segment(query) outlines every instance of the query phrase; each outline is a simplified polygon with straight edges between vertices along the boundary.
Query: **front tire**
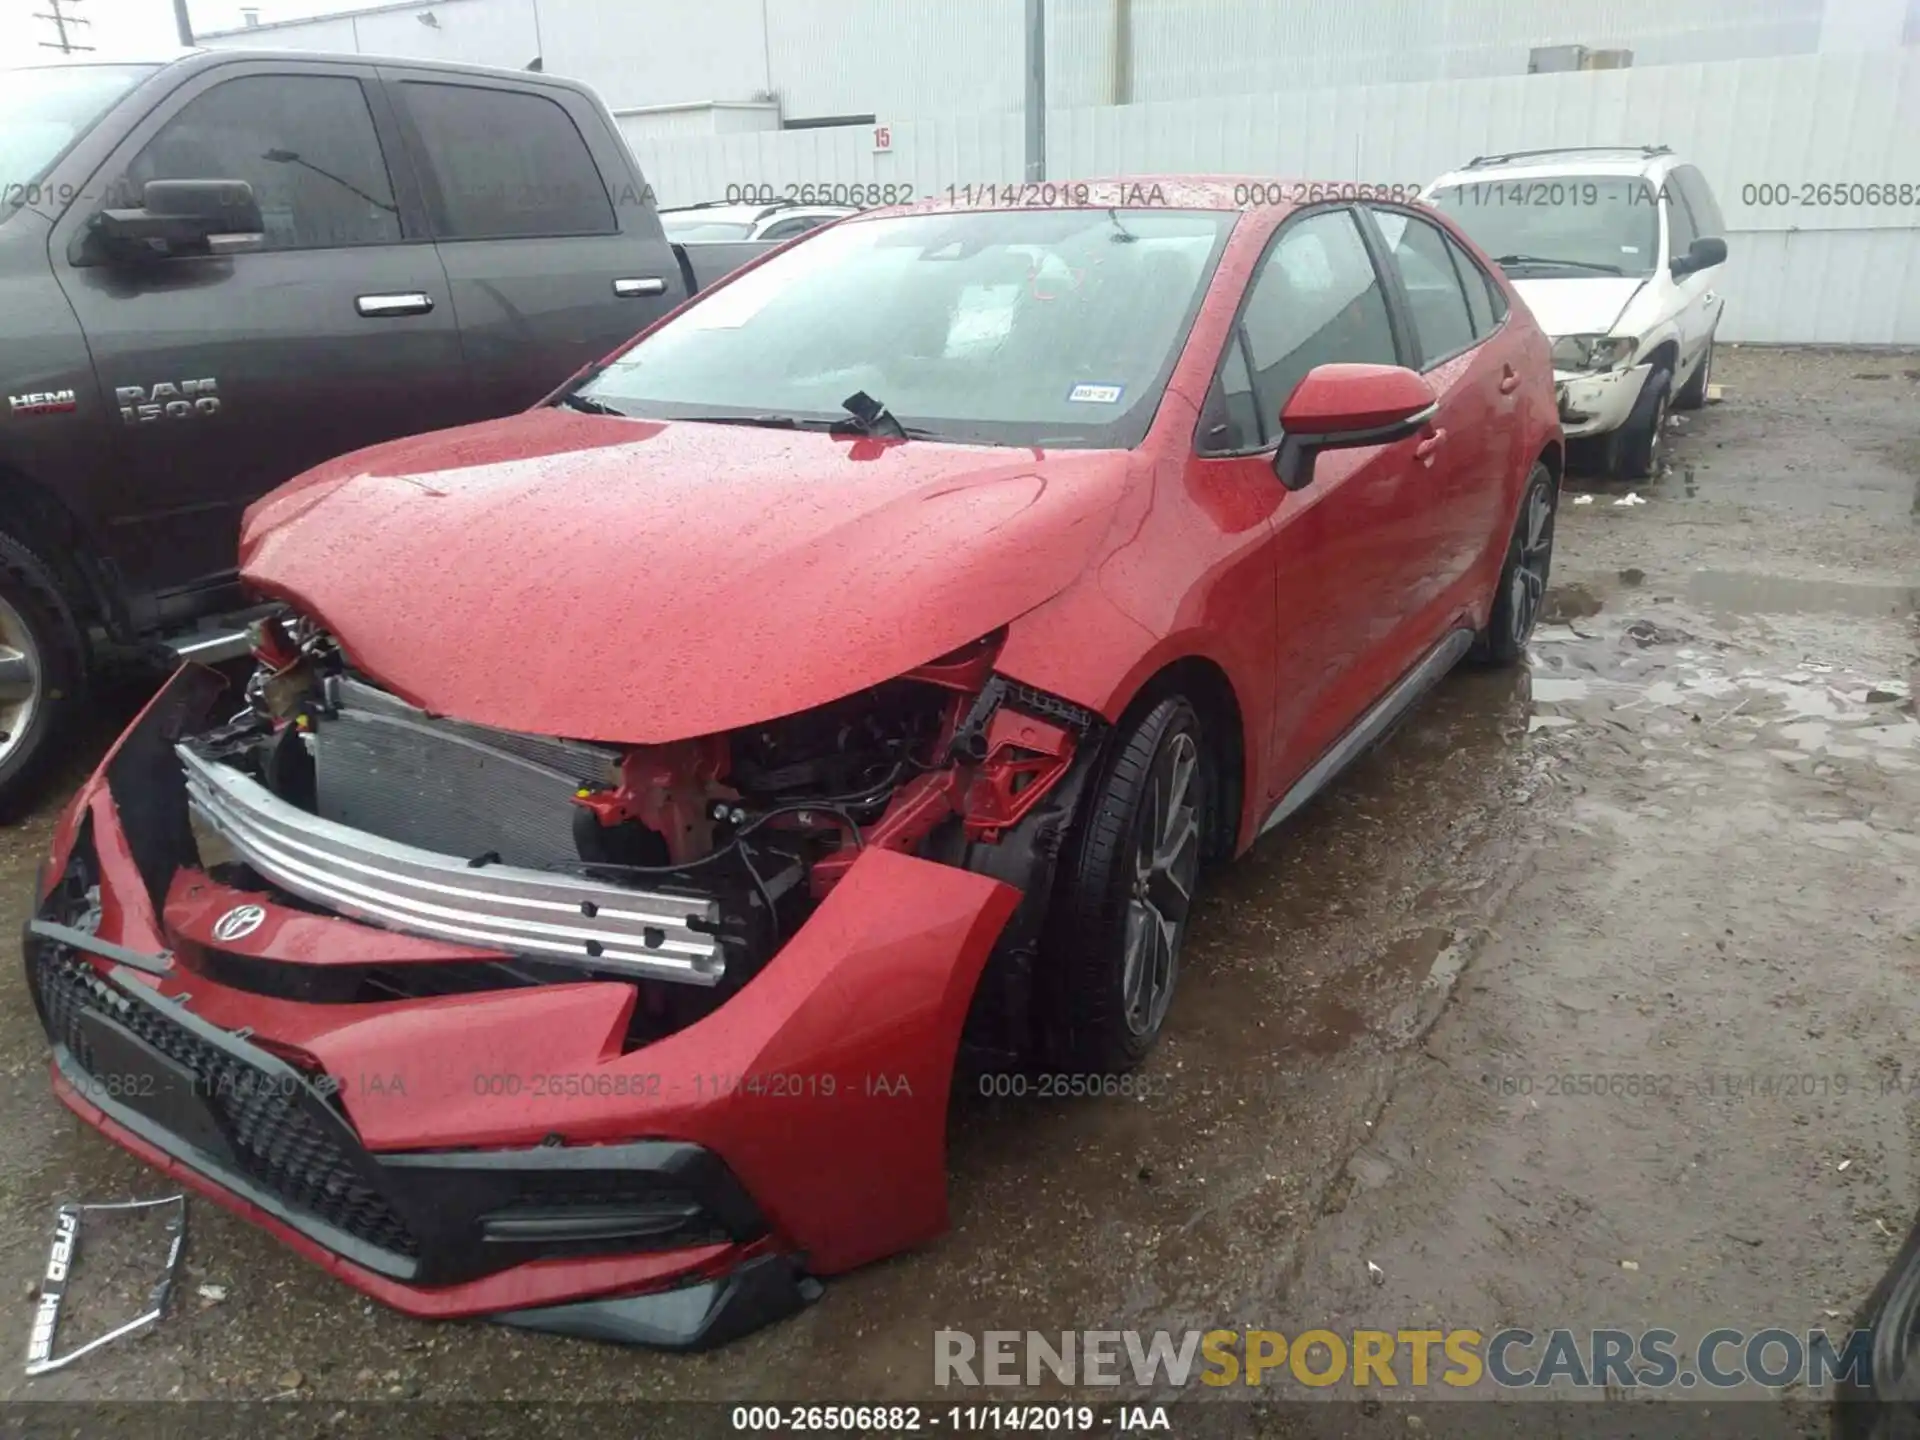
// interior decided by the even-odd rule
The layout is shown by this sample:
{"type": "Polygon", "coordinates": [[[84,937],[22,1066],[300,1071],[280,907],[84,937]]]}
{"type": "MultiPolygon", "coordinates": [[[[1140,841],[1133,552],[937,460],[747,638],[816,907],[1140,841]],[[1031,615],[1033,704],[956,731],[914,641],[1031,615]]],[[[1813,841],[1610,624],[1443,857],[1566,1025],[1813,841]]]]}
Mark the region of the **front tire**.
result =
{"type": "Polygon", "coordinates": [[[1485,665],[1510,666],[1520,662],[1539,616],[1550,576],[1559,487],[1546,463],[1537,461],[1529,477],[1497,586],[1487,628],[1477,636],[1472,658],[1485,665]]]}
{"type": "Polygon", "coordinates": [[[1097,784],[1089,791],[1065,861],[1051,916],[1042,1048],[1049,1063],[1071,1074],[1116,1074],[1135,1068],[1156,1043],[1170,1005],[1210,816],[1211,780],[1201,720],[1193,705],[1177,693],[1160,699],[1116,735],[1097,784]]]}
{"type": "Polygon", "coordinates": [[[50,567],[22,543],[0,533],[0,817],[11,816],[32,799],[34,787],[72,729],[72,717],[84,687],[86,675],[85,641],[50,567]]]}
{"type": "Polygon", "coordinates": [[[1650,375],[1626,424],[1611,437],[1610,451],[1611,469],[1621,478],[1638,480],[1657,475],[1664,446],[1664,434],[1671,398],[1671,372],[1656,369],[1650,375]]]}

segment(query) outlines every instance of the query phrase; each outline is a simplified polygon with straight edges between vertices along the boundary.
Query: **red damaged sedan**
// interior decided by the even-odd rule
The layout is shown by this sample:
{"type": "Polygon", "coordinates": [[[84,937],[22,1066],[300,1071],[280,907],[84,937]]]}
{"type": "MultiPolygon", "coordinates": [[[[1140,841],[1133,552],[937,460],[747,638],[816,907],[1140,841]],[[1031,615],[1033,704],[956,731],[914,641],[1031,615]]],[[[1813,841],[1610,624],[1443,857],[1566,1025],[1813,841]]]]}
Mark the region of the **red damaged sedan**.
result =
{"type": "Polygon", "coordinates": [[[257,630],[257,668],[239,696],[209,670],[183,668],[126,732],[60,822],[24,947],[61,1099],[115,1141],[261,1226],[363,1291],[402,1310],[682,1348],[712,1345],[795,1310],[831,1275],[933,1238],[946,1226],[945,1125],[956,1064],[1106,1075],[1141,1063],[1167,1021],[1195,884],[1293,813],[1460,659],[1517,659],[1547,584],[1562,455],[1547,342],[1498,270],[1438,214],[1365,201],[1241,210],[1227,181],[1085,186],[1073,208],[922,208],[853,218],[738,272],[528,414],[345,455],[255,505],[242,539],[246,582],[281,610],[257,630]]]}

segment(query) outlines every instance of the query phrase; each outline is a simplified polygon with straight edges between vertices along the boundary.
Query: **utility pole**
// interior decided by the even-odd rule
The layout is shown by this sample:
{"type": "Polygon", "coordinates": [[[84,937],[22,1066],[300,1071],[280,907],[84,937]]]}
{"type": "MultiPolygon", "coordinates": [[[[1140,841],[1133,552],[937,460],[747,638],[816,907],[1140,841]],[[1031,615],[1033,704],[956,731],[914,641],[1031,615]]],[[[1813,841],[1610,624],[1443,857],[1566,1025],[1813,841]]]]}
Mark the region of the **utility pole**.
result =
{"type": "Polygon", "coordinates": [[[42,48],[52,48],[60,50],[64,55],[80,51],[91,51],[95,47],[78,43],[69,32],[69,27],[90,26],[90,21],[71,13],[71,7],[77,6],[82,0],[47,0],[50,12],[35,12],[34,17],[52,22],[56,32],[56,40],[39,42],[42,48]],[[63,4],[70,8],[63,11],[63,4]]]}
{"type": "Polygon", "coordinates": [[[1026,24],[1025,149],[1025,179],[1030,182],[1045,180],[1046,156],[1045,13],[1043,0],[1025,0],[1026,24]]]}
{"type": "Polygon", "coordinates": [[[192,48],[196,45],[188,9],[188,0],[173,0],[178,38],[183,48],[192,48]]]}

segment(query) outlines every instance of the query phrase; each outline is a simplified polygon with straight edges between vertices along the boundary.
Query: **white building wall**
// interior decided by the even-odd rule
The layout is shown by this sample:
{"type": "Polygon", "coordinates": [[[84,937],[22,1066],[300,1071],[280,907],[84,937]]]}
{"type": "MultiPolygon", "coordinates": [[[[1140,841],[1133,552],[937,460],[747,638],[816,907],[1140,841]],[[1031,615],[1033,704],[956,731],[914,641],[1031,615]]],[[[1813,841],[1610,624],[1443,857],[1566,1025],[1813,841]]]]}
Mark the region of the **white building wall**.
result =
{"type": "MultiPolygon", "coordinates": [[[[1024,95],[1024,0],[552,0],[427,0],[329,19],[292,22],[204,37],[215,46],[265,45],[465,60],[519,69],[540,52],[547,71],[588,81],[617,109],[701,101],[748,101],[776,93],[790,119],[871,113],[889,121],[962,112],[1019,111],[1024,95]]],[[[1262,93],[1289,88],[1524,74],[1532,47],[1567,44],[1633,50],[1635,67],[1882,47],[1898,41],[1908,0],[1328,0],[1048,0],[1047,68],[1050,104],[1065,107],[1262,93]],[[1126,64],[1118,64],[1120,34],[1130,34],[1126,64]]]]}
{"type": "Polygon", "coordinates": [[[693,104],[614,111],[614,118],[630,145],[689,136],[710,136],[780,130],[780,119],[777,105],[747,102],[738,104],[693,104]]]}
{"type": "Polygon", "coordinates": [[[465,61],[521,70],[541,54],[541,40],[536,31],[533,7],[527,0],[460,0],[445,3],[370,13],[351,18],[359,52],[377,55],[405,54],[410,57],[465,61]],[[423,23],[422,16],[432,17],[433,25],[423,23]]]}
{"type": "MultiPolygon", "coordinates": [[[[1800,203],[1802,185],[1920,183],[1910,161],[1920,150],[1920,48],[1598,72],[1327,88],[1120,107],[1084,107],[1049,112],[1048,175],[1056,179],[1191,171],[1419,185],[1479,154],[1557,144],[1667,143],[1702,167],[1726,214],[1730,250],[1722,337],[1727,340],[1920,344],[1920,204],[1800,203]],[[1760,185],[1784,186],[1791,204],[1764,204],[1760,185]]],[[[635,152],[665,204],[722,198],[729,184],[782,193],[788,185],[910,184],[920,198],[952,185],[1018,183],[1023,172],[1023,129],[1019,115],[974,116],[896,123],[890,152],[875,154],[867,129],[794,132],[639,144],[635,152]]]]}
{"type": "Polygon", "coordinates": [[[532,0],[423,0],[321,18],[264,24],[254,28],[200,35],[197,42],[209,48],[230,49],[260,48],[370,54],[453,61],[520,69],[541,53],[532,0]],[[421,16],[430,16],[434,24],[423,23],[421,16]]]}

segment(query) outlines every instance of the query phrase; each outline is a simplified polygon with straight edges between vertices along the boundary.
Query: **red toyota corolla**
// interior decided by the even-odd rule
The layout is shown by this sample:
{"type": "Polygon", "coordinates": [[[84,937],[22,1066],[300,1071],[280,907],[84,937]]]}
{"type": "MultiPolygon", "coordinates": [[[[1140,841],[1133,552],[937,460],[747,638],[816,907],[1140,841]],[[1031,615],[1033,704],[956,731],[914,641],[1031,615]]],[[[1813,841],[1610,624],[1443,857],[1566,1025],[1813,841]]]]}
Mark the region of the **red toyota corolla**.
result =
{"type": "Polygon", "coordinates": [[[251,589],[285,608],[258,632],[258,668],[240,697],[207,670],[183,668],[136,721],[61,818],[25,948],[61,1099],[108,1136],[400,1310],[687,1348],[721,1342],[813,1299],[819,1279],[932,1238],[946,1225],[944,1126],[955,1063],[1098,1077],[1141,1063],[1167,1020],[1195,883],[1295,811],[1462,657],[1515,661],[1548,581],[1561,452],[1548,344],[1498,271],[1438,214],[1384,201],[1240,209],[1230,181],[1061,186],[1071,206],[880,211],[814,234],[707,292],[531,413],[350,454],[288,484],[249,512],[241,560],[251,589]]]}

